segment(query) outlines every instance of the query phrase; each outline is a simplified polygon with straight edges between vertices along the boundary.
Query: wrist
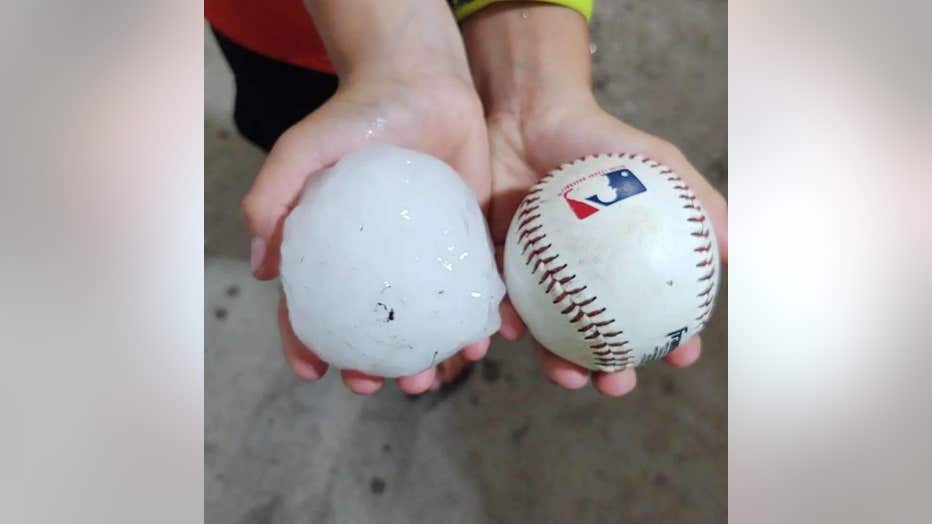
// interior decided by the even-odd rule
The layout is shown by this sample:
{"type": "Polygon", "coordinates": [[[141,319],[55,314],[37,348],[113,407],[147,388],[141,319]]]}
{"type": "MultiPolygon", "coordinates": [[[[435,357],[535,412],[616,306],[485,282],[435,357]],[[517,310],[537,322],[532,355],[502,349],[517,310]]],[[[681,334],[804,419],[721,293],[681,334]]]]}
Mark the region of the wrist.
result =
{"type": "Polygon", "coordinates": [[[589,48],[589,35],[586,20],[575,10],[552,4],[529,2],[505,2],[490,6],[470,16],[462,25],[463,36],[469,57],[469,63],[477,89],[488,113],[504,112],[518,114],[536,111],[557,104],[594,102],[591,89],[591,58],[589,48]]]}
{"type": "Polygon", "coordinates": [[[402,0],[387,2],[380,0],[304,0],[341,82],[356,78],[365,79],[422,75],[455,76],[469,82],[469,71],[461,38],[449,8],[444,0],[402,0]]]}

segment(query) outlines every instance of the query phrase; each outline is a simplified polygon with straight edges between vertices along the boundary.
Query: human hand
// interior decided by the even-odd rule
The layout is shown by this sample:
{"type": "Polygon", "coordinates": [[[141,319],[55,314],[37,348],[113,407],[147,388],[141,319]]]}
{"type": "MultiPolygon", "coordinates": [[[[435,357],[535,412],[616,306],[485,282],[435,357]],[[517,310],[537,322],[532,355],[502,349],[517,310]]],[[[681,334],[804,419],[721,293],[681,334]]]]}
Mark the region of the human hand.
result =
{"type": "MultiPolygon", "coordinates": [[[[600,108],[592,95],[590,83],[588,33],[584,19],[577,13],[564,7],[541,4],[507,4],[487,8],[468,19],[463,28],[470,63],[486,110],[492,167],[492,188],[490,224],[493,239],[499,249],[503,246],[511,219],[525,193],[547,172],[563,164],[592,154],[608,152],[637,152],[667,165],[683,178],[698,196],[713,224],[723,262],[727,263],[727,210],[724,198],[702,177],[677,148],[665,141],[625,124],[600,108]]],[[[584,386],[590,379],[590,371],[553,354],[535,342],[535,350],[547,378],[565,388],[576,389],[584,386]]],[[[637,385],[634,368],[612,373],[592,372],[592,381],[597,390],[606,395],[619,396],[629,392],[637,385]]],[[[676,367],[688,366],[699,359],[701,340],[696,335],[665,357],[667,363],[676,367]]],[[[520,338],[525,329],[519,317],[505,300],[502,306],[502,337],[512,340],[520,338]]]]}
{"type": "MultiPolygon", "coordinates": [[[[318,0],[309,7],[340,78],[339,89],[329,101],[287,131],[278,139],[241,205],[252,239],[252,268],[257,279],[268,280],[278,276],[283,222],[297,201],[308,177],[371,141],[385,142],[431,154],[451,164],[474,191],[484,211],[488,208],[490,188],[488,165],[488,142],[480,103],[471,83],[462,42],[446,3],[441,0],[399,2],[318,0]]],[[[396,379],[401,391],[415,395],[450,380],[468,360],[480,360],[489,346],[488,338],[464,347],[458,354],[437,366],[412,376],[396,379]]],[[[284,356],[294,371],[303,380],[317,380],[325,374],[329,366],[296,338],[289,321],[285,296],[281,297],[278,314],[284,356]]],[[[364,395],[378,390],[385,379],[351,370],[341,370],[343,381],[350,390],[364,395]]]]}

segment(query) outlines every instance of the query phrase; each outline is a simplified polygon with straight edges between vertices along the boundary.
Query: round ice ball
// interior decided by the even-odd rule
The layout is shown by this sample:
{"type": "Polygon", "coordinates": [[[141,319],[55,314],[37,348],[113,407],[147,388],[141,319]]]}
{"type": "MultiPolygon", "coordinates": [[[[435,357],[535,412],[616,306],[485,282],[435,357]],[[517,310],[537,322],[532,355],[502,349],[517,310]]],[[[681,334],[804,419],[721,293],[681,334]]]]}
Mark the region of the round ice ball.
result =
{"type": "Polygon", "coordinates": [[[310,177],[299,202],[285,221],[281,253],[281,278],[292,326],[298,338],[330,365],[385,377],[407,376],[424,370],[444,360],[464,346],[493,334],[500,326],[498,307],[505,290],[495,266],[490,235],[474,194],[451,167],[433,156],[389,145],[375,144],[344,156],[336,165],[310,177]]]}

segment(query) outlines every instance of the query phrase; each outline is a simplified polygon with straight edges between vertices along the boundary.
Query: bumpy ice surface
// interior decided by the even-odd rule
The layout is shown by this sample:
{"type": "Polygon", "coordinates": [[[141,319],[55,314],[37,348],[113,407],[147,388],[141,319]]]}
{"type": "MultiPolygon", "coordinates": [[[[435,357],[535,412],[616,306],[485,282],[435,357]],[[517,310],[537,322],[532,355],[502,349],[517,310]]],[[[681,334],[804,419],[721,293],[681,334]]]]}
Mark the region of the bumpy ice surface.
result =
{"type": "Polygon", "coordinates": [[[447,358],[463,346],[495,333],[500,326],[498,306],[505,289],[496,271],[489,234],[475,196],[450,166],[432,156],[388,145],[373,145],[348,155],[331,168],[312,176],[299,202],[285,222],[282,247],[281,276],[293,327],[298,338],[333,366],[392,378],[417,373],[447,358]]]}

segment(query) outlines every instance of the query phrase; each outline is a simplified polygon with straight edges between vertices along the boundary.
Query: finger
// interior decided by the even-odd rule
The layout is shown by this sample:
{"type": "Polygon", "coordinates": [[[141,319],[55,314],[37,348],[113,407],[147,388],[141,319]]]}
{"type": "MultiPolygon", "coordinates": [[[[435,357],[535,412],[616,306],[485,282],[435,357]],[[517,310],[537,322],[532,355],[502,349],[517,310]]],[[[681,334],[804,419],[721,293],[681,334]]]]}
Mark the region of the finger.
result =
{"type": "Polygon", "coordinates": [[[633,368],[629,368],[621,371],[609,373],[594,373],[593,378],[593,384],[598,391],[606,396],[619,397],[629,393],[636,387],[636,374],[633,368]]]}
{"type": "Polygon", "coordinates": [[[490,345],[490,338],[486,338],[466,346],[460,350],[460,354],[468,360],[471,361],[477,361],[481,359],[485,356],[490,345]]]}
{"type": "Polygon", "coordinates": [[[534,346],[535,352],[543,368],[545,375],[554,382],[565,388],[574,390],[581,388],[586,385],[589,379],[589,372],[584,368],[559,357],[535,343],[534,346]]]}
{"type": "Polygon", "coordinates": [[[324,106],[285,132],[275,144],[242,202],[242,210],[247,227],[251,235],[251,263],[254,275],[263,280],[274,278],[278,272],[282,224],[297,200],[309,176],[334,163],[348,152],[363,145],[365,133],[354,132],[353,124],[330,115],[333,111],[331,103],[324,106]]]}
{"type": "Polygon", "coordinates": [[[500,306],[501,325],[500,329],[500,333],[505,340],[514,341],[519,340],[525,333],[526,328],[516,311],[510,302],[506,297],[502,302],[500,306]]]}
{"type": "Polygon", "coordinates": [[[470,362],[457,353],[450,358],[441,363],[437,367],[437,373],[441,384],[447,384],[453,382],[470,362]]]}
{"type": "MultiPolygon", "coordinates": [[[[507,294],[503,299],[500,305],[500,312],[501,324],[499,332],[506,340],[513,341],[519,340],[525,333],[526,327],[507,296],[507,294]]],[[[500,275],[503,275],[504,251],[504,246],[500,245],[496,245],[495,250],[495,256],[500,275]]]]}
{"type": "Polygon", "coordinates": [[[296,336],[290,323],[285,296],[282,295],[279,302],[278,313],[278,319],[283,353],[294,373],[300,378],[310,381],[317,380],[324,376],[329,366],[307,348],[296,336]]]}
{"type": "Polygon", "coordinates": [[[405,377],[398,378],[396,381],[400,390],[408,394],[414,395],[422,393],[429,389],[434,382],[436,377],[436,367],[432,367],[420,373],[405,377]]]}
{"type": "Polygon", "coordinates": [[[664,357],[664,361],[675,367],[686,367],[691,365],[697,361],[701,353],[701,340],[699,336],[694,336],[684,344],[679,346],[664,357]]]}
{"type": "Polygon", "coordinates": [[[380,389],[384,381],[383,378],[370,375],[354,370],[341,370],[341,375],[344,383],[350,391],[357,394],[364,395],[372,394],[380,389]]]}

